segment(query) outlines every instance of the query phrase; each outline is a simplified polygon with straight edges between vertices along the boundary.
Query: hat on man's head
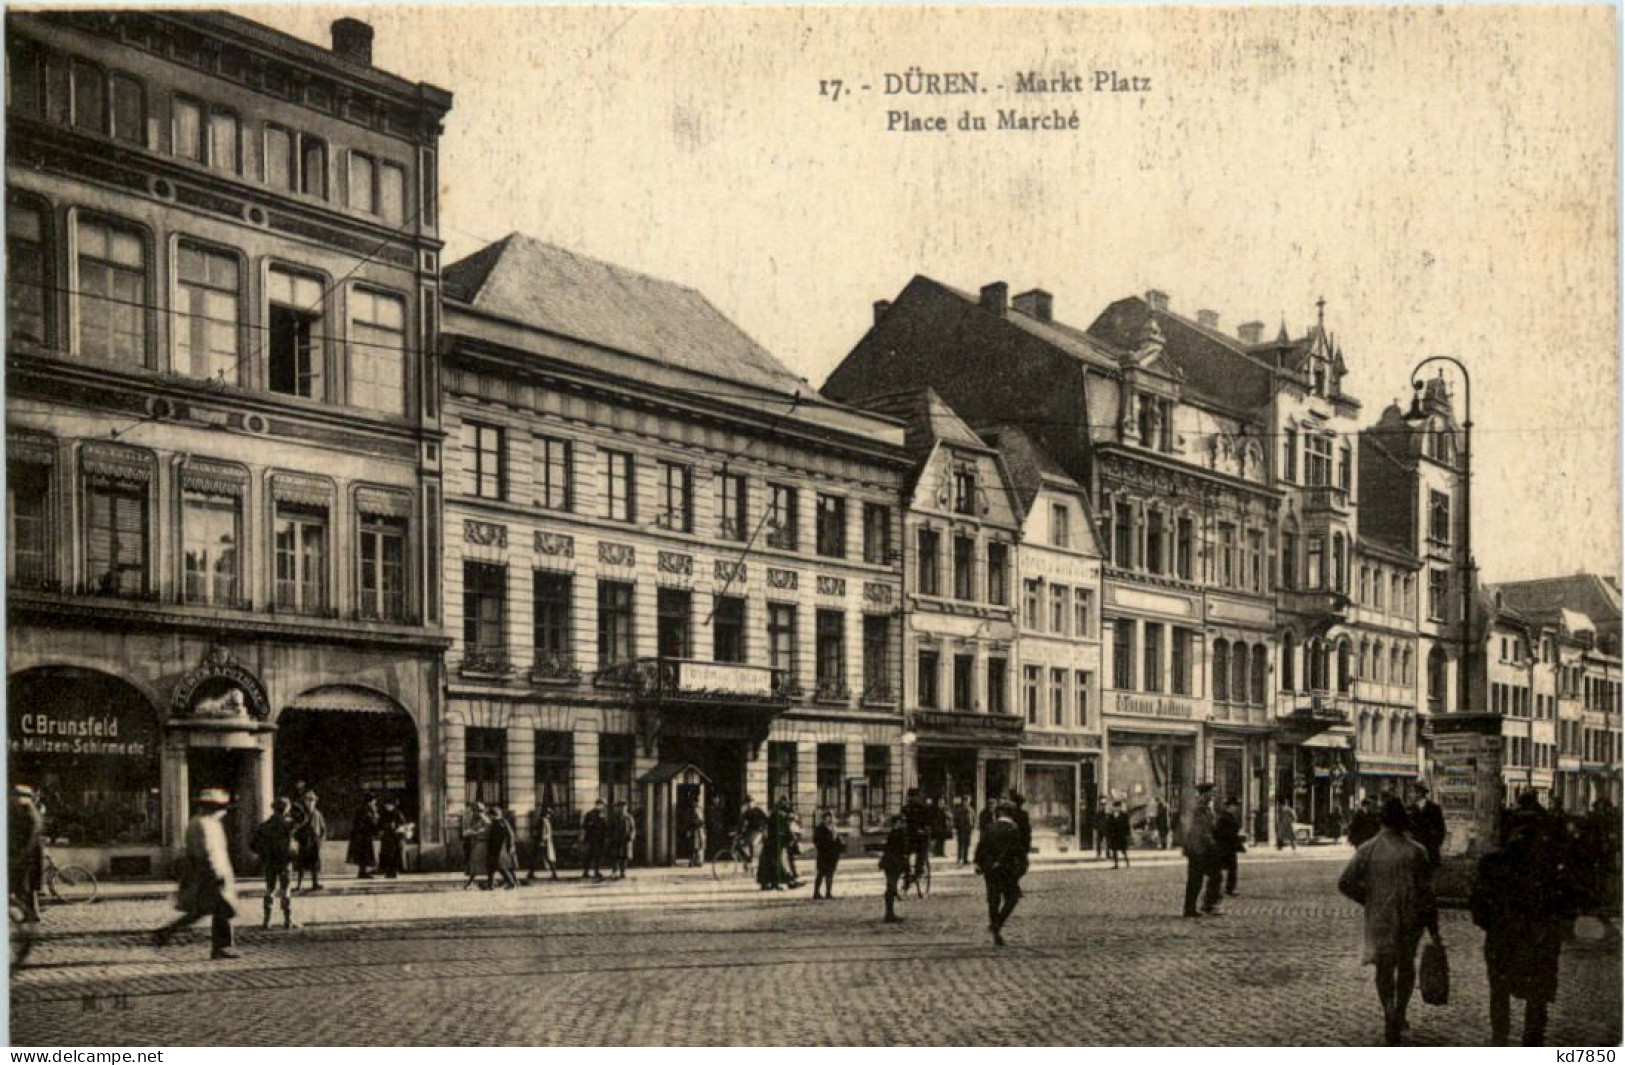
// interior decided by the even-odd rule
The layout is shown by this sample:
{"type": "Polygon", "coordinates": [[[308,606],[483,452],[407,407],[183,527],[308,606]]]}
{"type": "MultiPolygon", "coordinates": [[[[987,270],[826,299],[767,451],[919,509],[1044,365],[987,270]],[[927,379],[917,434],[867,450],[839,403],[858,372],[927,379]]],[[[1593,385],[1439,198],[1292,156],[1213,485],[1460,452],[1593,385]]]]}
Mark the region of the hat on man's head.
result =
{"type": "Polygon", "coordinates": [[[200,805],[206,805],[220,807],[225,807],[231,805],[231,795],[223,788],[205,788],[198,791],[195,802],[200,805]]]}
{"type": "Polygon", "coordinates": [[[12,794],[17,797],[33,799],[36,795],[35,789],[32,786],[24,784],[15,784],[12,789],[12,794]]]}

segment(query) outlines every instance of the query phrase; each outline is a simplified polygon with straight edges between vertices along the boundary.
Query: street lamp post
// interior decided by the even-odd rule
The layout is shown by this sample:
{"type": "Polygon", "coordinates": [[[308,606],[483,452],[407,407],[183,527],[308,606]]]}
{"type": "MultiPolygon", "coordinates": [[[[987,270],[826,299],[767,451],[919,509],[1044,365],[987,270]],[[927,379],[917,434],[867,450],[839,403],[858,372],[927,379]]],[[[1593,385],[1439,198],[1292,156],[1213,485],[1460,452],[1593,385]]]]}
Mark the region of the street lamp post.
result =
{"type": "Polygon", "coordinates": [[[1458,689],[1458,709],[1463,712],[1471,711],[1469,666],[1473,651],[1471,627],[1475,565],[1471,548],[1471,385],[1469,370],[1459,359],[1445,354],[1424,358],[1413,368],[1411,379],[1414,394],[1408,421],[1418,421],[1425,418],[1422,402],[1424,384],[1420,376],[1424,367],[1436,362],[1447,363],[1455,367],[1462,377],[1464,416],[1461,426],[1463,432],[1462,463],[1462,551],[1460,564],[1462,589],[1461,650],[1458,689]]]}

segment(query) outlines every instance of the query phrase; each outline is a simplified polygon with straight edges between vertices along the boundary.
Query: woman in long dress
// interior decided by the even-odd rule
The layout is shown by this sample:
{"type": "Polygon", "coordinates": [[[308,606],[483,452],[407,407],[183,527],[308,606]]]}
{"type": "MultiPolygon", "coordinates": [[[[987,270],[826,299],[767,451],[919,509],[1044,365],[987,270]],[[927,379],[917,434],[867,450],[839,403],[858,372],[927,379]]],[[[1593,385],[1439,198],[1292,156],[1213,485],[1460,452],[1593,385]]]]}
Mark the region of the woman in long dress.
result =
{"type": "Polygon", "coordinates": [[[470,888],[478,879],[486,874],[487,858],[487,837],[489,826],[483,803],[476,801],[470,805],[468,813],[465,817],[461,836],[465,855],[465,879],[464,890],[470,888]]]}

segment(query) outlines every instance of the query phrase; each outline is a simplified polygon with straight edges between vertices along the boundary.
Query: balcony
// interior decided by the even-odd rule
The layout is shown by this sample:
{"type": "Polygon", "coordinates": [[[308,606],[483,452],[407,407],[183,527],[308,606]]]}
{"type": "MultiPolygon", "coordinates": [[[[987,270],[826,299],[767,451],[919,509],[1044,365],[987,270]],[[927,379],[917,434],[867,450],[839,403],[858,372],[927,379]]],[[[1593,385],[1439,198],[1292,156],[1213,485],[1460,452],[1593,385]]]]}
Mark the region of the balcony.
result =
{"type": "Polygon", "coordinates": [[[862,694],[861,703],[866,706],[895,706],[898,701],[898,694],[895,688],[888,680],[878,679],[867,683],[862,694]]]}
{"type": "Polygon", "coordinates": [[[813,702],[844,706],[850,702],[851,696],[851,691],[845,683],[838,680],[820,680],[815,687],[813,695],[813,702]]]}
{"type": "Polygon", "coordinates": [[[466,647],[464,656],[458,666],[460,676],[480,678],[499,678],[508,676],[514,670],[504,647],[466,647]]]}
{"type": "Polygon", "coordinates": [[[1278,600],[1282,611],[1298,615],[1325,618],[1332,622],[1345,620],[1350,602],[1347,594],[1323,588],[1314,590],[1298,589],[1280,589],[1278,600]]]}
{"type": "Polygon", "coordinates": [[[538,651],[529,676],[533,682],[544,684],[568,684],[579,683],[582,678],[581,671],[576,668],[573,658],[568,652],[544,652],[538,651]]]}
{"type": "Polygon", "coordinates": [[[1341,487],[1319,486],[1306,489],[1302,497],[1305,516],[1323,513],[1346,516],[1350,511],[1347,491],[1341,487]]]}
{"type": "Polygon", "coordinates": [[[1295,723],[1320,726],[1326,728],[1348,725],[1352,721],[1353,696],[1346,694],[1335,694],[1328,692],[1283,693],[1281,718],[1295,723]]]}

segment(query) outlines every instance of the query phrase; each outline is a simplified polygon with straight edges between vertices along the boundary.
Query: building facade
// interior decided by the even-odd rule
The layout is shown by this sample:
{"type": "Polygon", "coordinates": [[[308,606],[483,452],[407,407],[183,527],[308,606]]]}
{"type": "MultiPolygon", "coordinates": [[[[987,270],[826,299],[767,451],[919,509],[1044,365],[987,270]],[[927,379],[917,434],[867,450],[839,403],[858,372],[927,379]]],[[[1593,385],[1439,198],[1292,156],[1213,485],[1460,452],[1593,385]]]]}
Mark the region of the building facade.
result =
{"type": "Polygon", "coordinates": [[[451,95],[374,68],[369,26],[347,18],[334,24],[331,52],[224,13],[8,13],[8,679],[11,779],[37,786],[72,857],[100,871],[158,873],[181,842],[192,793],[219,786],[234,793],[239,842],[276,794],[312,786],[322,795],[339,849],[363,791],[399,797],[422,825],[438,825],[429,753],[439,723],[438,414],[433,359],[438,298],[437,143],[451,95]]]}
{"type": "Polygon", "coordinates": [[[719,848],[736,825],[746,795],[760,805],[788,797],[810,827],[814,810],[831,809],[850,827],[870,830],[900,806],[904,767],[901,691],[901,492],[909,467],[900,426],[828,403],[748,338],[696,292],[514,234],[446,269],[444,387],[448,461],[444,567],[450,647],[442,747],[449,832],[475,800],[507,807],[522,827],[545,805],[566,842],[594,801],[627,802],[639,824],[639,856],[657,864],[690,857],[677,828],[680,808],[697,802],[719,848]]]}

